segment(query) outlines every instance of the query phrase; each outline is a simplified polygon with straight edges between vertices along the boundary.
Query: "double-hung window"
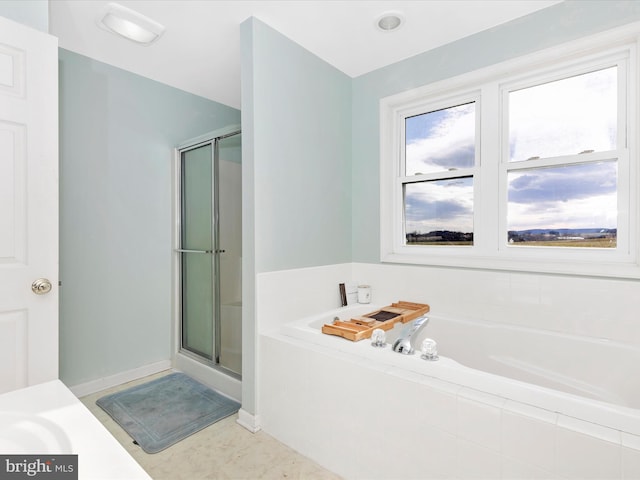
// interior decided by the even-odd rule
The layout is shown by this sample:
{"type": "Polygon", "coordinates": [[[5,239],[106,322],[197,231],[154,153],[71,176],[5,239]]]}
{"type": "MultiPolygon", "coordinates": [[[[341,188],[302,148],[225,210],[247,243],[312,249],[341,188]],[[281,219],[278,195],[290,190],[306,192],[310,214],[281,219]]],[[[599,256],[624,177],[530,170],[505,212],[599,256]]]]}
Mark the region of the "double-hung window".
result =
{"type": "MultiPolygon", "coordinates": [[[[582,68],[577,72],[563,72],[557,80],[539,79],[532,84],[512,85],[502,91],[506,117],[505,139],[502,167],[507,196],[506,227],[509,246],[533,246],[616,249],[618,245],[618,223],[619,199],[626,203],[626,192],[619,192],[618,172],[622,169],[628,179],[628,150],[626,146],[626,98],[624,84],[626,65],[624,59],[613,58],[604,63],[582,68]]],[[[628,236],[623,228],[621,247],[628,236]]]]}
{"type": "Polygon", "coordinates": [[[600,39],[592,39],[520,59],[381,100],[381,257],[383,261],[481,268],[630,277],[640,277],[638,261],[638,225],[637,76],[636,42],[617,39],[608,45],[600,39]]]}
{"type": "Polygon", "coordinates": [[[404,120],[403,160],[400,166],[402,170],[398,182],[402,192],[404,241],[406,245],[454,246],[473,245],[474,182],[479,158],[478,139],[479,117],[476,112],[479,102],[478,94],[469,94],[457,98],[419,107],[414,116],[410,111],[404,120]]]}

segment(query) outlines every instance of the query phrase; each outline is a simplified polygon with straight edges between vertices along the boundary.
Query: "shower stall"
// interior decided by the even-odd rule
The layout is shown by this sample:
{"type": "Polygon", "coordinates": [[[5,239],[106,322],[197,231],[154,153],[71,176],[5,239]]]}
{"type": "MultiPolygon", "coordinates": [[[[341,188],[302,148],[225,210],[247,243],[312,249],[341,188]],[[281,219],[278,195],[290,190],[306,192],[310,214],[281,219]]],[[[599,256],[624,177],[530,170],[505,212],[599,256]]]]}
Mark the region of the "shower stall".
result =
{"type": "Polygon", "coordinates": [[[176,354],[173,367],[186,372],[228,395],[239,399],[242,361],[241,340],[242,309],[241,286],[242,257],[241,160],[241,133],[239,128],[227,128],[185,143],[177,148],[175,175],[175,191],[174,273],[176,354]]]}

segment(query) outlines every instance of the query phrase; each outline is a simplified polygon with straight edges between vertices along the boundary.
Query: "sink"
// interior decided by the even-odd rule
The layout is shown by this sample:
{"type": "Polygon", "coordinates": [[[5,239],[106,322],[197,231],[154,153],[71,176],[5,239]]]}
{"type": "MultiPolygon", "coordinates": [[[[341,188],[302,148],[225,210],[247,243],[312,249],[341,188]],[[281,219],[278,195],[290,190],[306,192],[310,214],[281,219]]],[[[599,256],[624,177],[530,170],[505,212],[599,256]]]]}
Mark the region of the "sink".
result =
{"type": "Polygon", "coordinates": [[[70,440],[61,427],[52,421],[37,415],[27,415],[19,413],[5,412],[0,412],[0,451],[4,454],[26,454],[30,453],[45,454],[73,454],[70,440]]]}

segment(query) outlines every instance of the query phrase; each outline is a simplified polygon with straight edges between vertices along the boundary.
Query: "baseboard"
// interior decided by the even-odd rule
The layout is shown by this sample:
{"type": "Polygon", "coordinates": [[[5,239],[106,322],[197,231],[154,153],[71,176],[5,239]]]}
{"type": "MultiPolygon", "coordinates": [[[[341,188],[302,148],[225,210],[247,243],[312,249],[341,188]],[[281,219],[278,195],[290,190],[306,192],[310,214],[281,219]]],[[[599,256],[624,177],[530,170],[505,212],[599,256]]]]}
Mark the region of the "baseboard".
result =
{"type": "Polygon", "coordinates": [[[73,386],[69,386],[69,388],[75,396],[79,398],[119,385],[167,370],[171,368],[171,360],[165,360],[116,374],[73,386]]]}
{"type": "Polygon", "coordinates": [[[258,416],[251,414],[245,410],[241,409],[238,412],[238,416],[237,423],[251,432],[254,433],[258,432],[261,428],[258,416]]]}

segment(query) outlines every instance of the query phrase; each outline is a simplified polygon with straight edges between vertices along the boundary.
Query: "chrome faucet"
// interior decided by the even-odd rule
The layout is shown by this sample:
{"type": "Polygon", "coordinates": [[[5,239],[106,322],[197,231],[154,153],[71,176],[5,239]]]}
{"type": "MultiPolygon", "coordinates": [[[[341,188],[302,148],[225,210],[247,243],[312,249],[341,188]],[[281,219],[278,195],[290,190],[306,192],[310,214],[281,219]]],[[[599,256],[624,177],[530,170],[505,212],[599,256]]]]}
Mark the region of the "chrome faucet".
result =
{"type": "Polygon", "coordinates": [[[405,326],[401,333],[399,338],[393,343],[393,351],[407,355],[413,354],[415,350],[411,343],[412,337],[418,333],[428,323],[429,319],[427,316],[423,316],[416,319],[412,324],[405,326]]]}

